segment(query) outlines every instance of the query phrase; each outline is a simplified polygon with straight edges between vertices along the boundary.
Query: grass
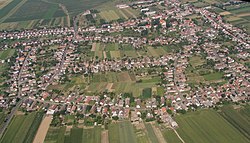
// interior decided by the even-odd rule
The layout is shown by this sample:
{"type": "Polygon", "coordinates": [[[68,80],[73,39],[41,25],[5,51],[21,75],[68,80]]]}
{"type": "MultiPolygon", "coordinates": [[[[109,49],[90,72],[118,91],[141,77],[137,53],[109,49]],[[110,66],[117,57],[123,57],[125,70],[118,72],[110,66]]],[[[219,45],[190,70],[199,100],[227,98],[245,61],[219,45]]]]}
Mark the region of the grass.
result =
{"type": "Polygon", "coordinates": [[[219,80],[223,79],[223,73],[221,72],[214,72],[203,76],[205,80],[210,81],[219,80]]]}
{"type": "Polygon", "coordinates": [[[1,51],[0,52],[0,60],[5,60],[9,58],[14,55],[15,49],[12,49],[8,48],[8,49],[1,51]]]}
{"type": "Polygon", "coordinates": [[[142,95],[143,100],[144,99],[151,98],[152,94],[152,89],[150,88],[145,88],[144,90],[143,88],[142,95]]]}
{"type": "Polygon", "coordinates": [[[240,109],[235,109],[231,106],[226,106],[222,107],[220,114],[223,117],[237,129],[249,139],[250,139],[250,127],[249,129],[250,124],[249,119],[250,121],[250,105],[247,105],[247,106],[239,108],[240,109]]]}
{"type": "Polygon", "coordinates": [[[192,66],[192,67],[196,68],[195,67],[203,65],[205,62],[205,60],[200,56],[194,56],[190,58],[189,61],[189,62],[192,66]]]}
{"type": "Polygon", "coordinates": [[[134,130],[132,124],[128,121],[122,121],[124,122],[112,123],[108,126],[109,134],[109,143],[134,143],[136,142],[136,138],[134,130]]]}
{"type": "Polygon", "coordinates": [[[207,109],[189,113],[184,115],[177,116],[176,118],[177,124],[178,122],[179,127],[177,131],[182,138],[186,143],[191,143],[195,142],[204,143],[209,143],[213,142],[220,143],[233,143],[237,142],[246,143],[250,141],[241,134],[241,133],[223,118],[219,115],[216,111],[207,109]]]}
{"type": "Polygon", "coordinates": [[[1,142],[7,143],[11,143],[13,142],[17,143],[28,142],[32,142],[38,128],[42,119],[42,115],[43,114],[34,112],[27,115],[16,115],[9,126],[8,127],[2,139],[1,138],[1,142]]]}
{"type": "Polygon", "coordinates": [[[164,129],[162,132],[162,133],[164,137],[167,142],[168,143],[183,143],[181,141],[172,129],[164,129]]]}

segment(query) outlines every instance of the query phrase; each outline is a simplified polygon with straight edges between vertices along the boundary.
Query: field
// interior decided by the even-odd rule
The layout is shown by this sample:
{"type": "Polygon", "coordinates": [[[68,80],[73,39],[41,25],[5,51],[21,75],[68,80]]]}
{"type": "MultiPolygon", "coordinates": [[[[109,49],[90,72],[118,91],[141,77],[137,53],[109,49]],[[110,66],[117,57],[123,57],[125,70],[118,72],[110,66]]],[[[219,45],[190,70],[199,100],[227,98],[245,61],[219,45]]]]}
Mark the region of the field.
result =
{"type": "Polygon", "coordinates": [[[64,141],[64,135],[66,128],[67,127],[50,127],[48,131],[44,142],[47,143],[54,143],[52,142],[57,143],[63,143],[64,141]]]}
{"type": "Polygon", "coordinates": [[[185,73],[187,77],[187,82],[192,85],[203,83],[224,83],[225,81],[223,78],[224,73],[222,72],[218,72],[213,70],[212,68],[204,67],[205,64],[207,64],[205,60],[200,56],[191,56],[193,57],[189,58],[189,62],[190,66],[187,67],[185,73]]]}
{"type": "Polygon", "coordinates": [[[0,51],[0,60],[7,60],[5,59],[9,58],[14,55],[15,49],[11,49],[9,48],[6,50],[0,51]]]}
{"type": "Polygon", "coordinates": [[[70,17],[72,17],[87,10],[101,5],[108,0],[96,0],[92,1],[86,0],[70,0],[72,1],[64,0],[54,0],[50,1],[46,0],[13,0],[8,3],[3,0],[3,2],[0,2],[0,7],[2,7],[0,10],[0,29],[18,29],[27,28],[29,29],[34,27],[53,26],[69,26],[70,22],[70,17]]]}
{"type": "Polygon", "coordinates": [[[223,117],[237,129],[244,135],[249,139],[250,139],[250,121],[249,123],[250,117],[249,115],[250,111],[250,106],[248,105],[245,106],[237,108],[237,105],[235,110],[233,106],[226,106],[222,107],[220,114],[223,117]]]}
{"type": "Polygon", "coordinates": [[[191,143],[195,142],[204,143],[209,143],[213,142],[220,143],[233,143],[237,142],[246,143],[250,141],[244,136],[235,128],[222,117],[215,111],[207,109],[207,110],[198,111],[175,117],[179,127],[177,131],[182,138],[186,143],[191,143]]]}
{"type": "Polygon", "coordinates": [[[108,9],[110,10],[102,10],[99,14],[100,18],[101,18],[109,22],[113,20],[122,19],[135,18],[139,16],[139,13],[137,11],[130,8],[121,9],[115,8],[110,9],[112,10],[108,9]]]}
{"type": "MultiPolygon", "coordinates": [[[[154,77],[148,76],[148,79],[143,79],[142,82],[136,82],[137,78],[136,78],[134,73],[132,71],[131,73],[127,72],[123,72],[117,73],[113,72],[109,72],[105,74],[99,74],[101,73],[95,74],[91,77],[90,78],[90,84],[87,89],[88,92],[102,92],[108,90],[108,91],[112,91],[118,93],[125,93],[123,92],[131,93],[135,96],[137,97],[142,95],[143,94],[143,90],[147,88],[150,89],[156,87],[156,83],[158,83],[160,82],[160,78],[158,76],[154,77]]],[[[162,89],[159,89],[160,94],[162,95],[162,89]]]]}
{"type": "Polygon", "coordinates": [[[181,140],[180,140],[172,129],[164,129],[162,132],[162,133],[164,137],[167,142],[168,143],[182,143],[181,140]]]}
{"type": "Polygon", "coordinates": [[[19,143],[26,142],[31,143],[33,140],[35,136],[37,130],[41,122],[43,115],[43,113],[35,112],[34,112],[27,115],[16,115],[11,122],[11,123],[7,129],[2,139],[1,138],[1,142],[8,143],[14,143],[12,142],[19,143]]]}
{"type": "Polygon", "coordinates": [[[125,122],[112,123],[108,126],[109,134],[109,143],[134,143],[136,142],[136,138],[132,124],[128,121],[123,121],[125,122]]]}
{"type": "Polygon", "coordinates": [[[50,127],[45,139],[45,143],[83,143],[81,142],[88,143],[101,143],[101,128],[99,127],[89,128],[87,129],[74,127],[70,129],[66,129],[65,125],[64,127],[50,127]]]}

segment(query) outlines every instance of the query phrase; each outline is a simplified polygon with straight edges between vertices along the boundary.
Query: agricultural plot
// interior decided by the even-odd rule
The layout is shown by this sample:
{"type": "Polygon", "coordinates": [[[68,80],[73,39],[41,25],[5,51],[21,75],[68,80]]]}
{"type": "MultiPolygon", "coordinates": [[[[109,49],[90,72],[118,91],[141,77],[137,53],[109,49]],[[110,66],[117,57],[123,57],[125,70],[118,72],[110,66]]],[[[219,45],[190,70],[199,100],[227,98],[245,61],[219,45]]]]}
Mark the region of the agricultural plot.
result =
{"type": "Polygon", "coordinates": [[[66,128],[67,127],[50,127],[48,131],[44,142],[47,143],[63,143],[64,141],[64,135],[66,128]]]}
{"type": "Polygon", "coordinates": [[[65,6],[68,11],[70,15],[70,16],[74,16],[88,9],[92,9],[98,6],[102,5],[108,1],[109,0],[69,0],[71,1],[67,0],[51,0],[51,2],[61,4],[65,6]]]}
{"type": "Polygon", "coordinates": [[[64,143],[83,143],[81,142],[88,143],[101,143],[101,127],[96,127],[87,129],[79,128],[74,127],[74,128],[71,129],[69,134],[67,135],[65,135],[64,143]]]}
{"type": "Polygon", "coordinates": [[[14,55],[15,49],[12,49],[8,48],[8,49],[1,51],[0,52],[0,60],[4,60],[9,58],[14,55]]]}
{"type": "Polygon", "coordinates": [[[12,1],[6,5],[2,8],[0,10],[0,19],[7,15],[8,14],[16,7],[17,7],[17,5],[23,0],[14,0],[12,1]]]}
{"type": "Polygon", "coordinates": [[[212,110],[202,110],[178,116],[176,118],[177,124],[178,122],[179,127],[177,131],[182,138],[186,143],[191,143],[195,142],[204,143],[209,143],[213,142],[220,143],[233,143],[237,142],[246,143],[250,141],[235,128],[217,113],[216,111],[212,110]]]}
{"type": "Polygon", "coordinates": [[[149,138],[152,143],[159,143],[159,142],[155,133],[151,124],[147,123],[145,125],[148,135],[149,138]]]}
{"type": "Polygon", "coordinates": [[[137,143],[150,143],[149,137],[148,137],[144,123],[137,123],[139,124],[134,124],[136,137],[137,143]]]}
{"type": "Polygon", "coordinates": [[[167,142],[168,143],[183,143],[181,141],[172,129],[164,129],[162,132],[162,133],[164,137],[167,142]]]}
{"type": "Polygon", "coordinates": [[[101,18],[109,22],[110,21],[120,19],[124,19],[135,18],[139,16],[139,12],[138,11],[131,8],[129,8],[119,9],[115,7],[111,7],[108,9],[101,9],[99,15],[101,18]]]}
{"type": "Polygon", "coordinates": [[[136,143],[136,138],[134,130],[132,124],[128,121],[123,121],[125,122],[112,123],[108,126],[109,136],[109,143],[136,143]]]}
{"type": "Polygon", "coordinates": [[[147,50],[150,56],[157,57],[162,56],[166,54],[166,52],[163,48],[159,47],[160,48],[147,47],[147,50]]]}
{"type": "Polygon", "coordinates": [[[27,0],[20,8],[7,19],[6,18],[5,22],[12,22],[23,21],[39,19],[50,19],[56,17],[60,17],[65,16],[65,15],[63,11],[59,6],[58,4],[55,4],[40,0],[27,0]]]}
{"type": "Polygon", "coordinates": [[[220,114],[223,117],[237,129],[246,137],[250,140],[250,121],[249,123],[250,117],[250,107],[249,105],[245,105],[247,106],[237,107],[237,105],[235,110],[233,106],[226,106],[222,107],[220,114]]]}
{"type": "Polygon", "coordinates": [[[27,115],[16,115],[7,129],[2,139],[1,138],[1,142],[8,143],[14,143],[12,142],[18,143],[27,142],[31,143],[33,140],[35,136],[37,130],[41,122],[43,115],[43,114],[38,112],[34,112],[27,115]]]}

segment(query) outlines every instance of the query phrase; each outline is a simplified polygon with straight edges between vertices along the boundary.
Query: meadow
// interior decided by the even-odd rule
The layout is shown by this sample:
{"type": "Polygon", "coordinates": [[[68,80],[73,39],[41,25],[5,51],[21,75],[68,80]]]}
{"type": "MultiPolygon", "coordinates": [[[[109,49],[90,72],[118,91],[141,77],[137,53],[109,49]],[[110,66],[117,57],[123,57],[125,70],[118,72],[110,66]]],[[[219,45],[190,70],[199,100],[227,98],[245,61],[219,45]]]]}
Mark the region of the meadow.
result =
{"type": "Polygon", "coordinates": [[[176,120],[179,126],[180,127],[176,130],[182,138],[186,143],[191,143],[195,142],[204,143],[209,143],[213,142],[220,143],[233,143],[237,142],[246,143],[250,141],[243,135],[234,127],[222,117],[215,111],[213,110],[207,109],[205,110],[204,110],[188,113],[184,115],[180,115],[176,117],[176,120]]]}
{"type": "Polygon", "coordinates": [[[36,134],[36,132],[41,122],[43,117],[43,113],[37,112],[32,112],[34,113],[30,113],[27,115],[15,115],[7,129],[1,140],[1,142],[8,143],[13,143],[13,142],[17,143],[21,143],[25,142],[28,143],[32,143],[33,140],[36,134]]]}

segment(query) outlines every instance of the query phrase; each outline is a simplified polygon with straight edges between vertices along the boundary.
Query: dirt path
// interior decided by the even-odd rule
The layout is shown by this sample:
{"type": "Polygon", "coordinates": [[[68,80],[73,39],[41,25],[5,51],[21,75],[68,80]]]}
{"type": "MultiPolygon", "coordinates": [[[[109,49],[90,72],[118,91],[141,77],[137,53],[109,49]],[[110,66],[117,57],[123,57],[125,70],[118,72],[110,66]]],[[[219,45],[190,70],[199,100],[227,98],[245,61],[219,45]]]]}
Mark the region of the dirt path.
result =
{"type": "Polygon", "coordinates": [[[108,134],[108,130],[104,130],[106,131],[102,131],[101,136],[101,143],[109,143],[108,134]]]}
{"type": "Polygon", "coordinates": [[[67,16],[66,15],[67,21],[67,25],[70,27],[71,26],[69,13],[67,9],[63,4],[59,4],[60,7],[64,12],[67,16]]]}
{"type": "Polygon", "coordinates": [[[46,135],[53,117],[52,115],[48,115],[50,116],[46,116],[41,123],[39,127],[35,137],[33,141],[33,143],[43,143],[45,139],[46,135]]]}
{"type": "Polygon", "coordinates": [[[110,92],[112,92],[114,90],[112,89],[113,83],[108,83],[106,87],[106,89],[110,92]]]}
{"type": "Polygon", "coordinates": [[[96,43],[94,43],[93,42],[91,51],[95,51],[96,49],[96,43]]]}
{"type": "Polygon", "coordinates": [[[103,51],[103,56],[105,60],[107,57],[106,53],[107,52],[103,51]]]}
{"type": "Polygon", "coordinates": [[[180,136],[176,130],[172,128],[175,133],[177,136],[182,142],[182,143],[186,143],[185,142],[180,136]]]}
{"type": "Polygon", "coordinates": [[[159,142],[160,143],[167,143],[164,138],[161,132],[158,128],[154,126],[155,125],[151,123],[152,127],[157,138],[159,142]]]}

